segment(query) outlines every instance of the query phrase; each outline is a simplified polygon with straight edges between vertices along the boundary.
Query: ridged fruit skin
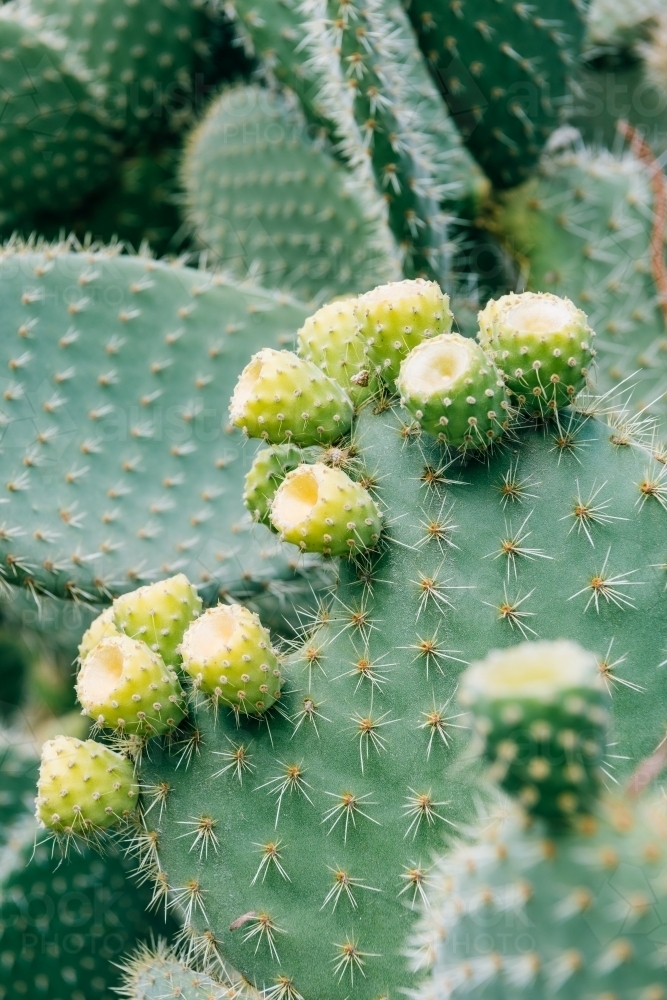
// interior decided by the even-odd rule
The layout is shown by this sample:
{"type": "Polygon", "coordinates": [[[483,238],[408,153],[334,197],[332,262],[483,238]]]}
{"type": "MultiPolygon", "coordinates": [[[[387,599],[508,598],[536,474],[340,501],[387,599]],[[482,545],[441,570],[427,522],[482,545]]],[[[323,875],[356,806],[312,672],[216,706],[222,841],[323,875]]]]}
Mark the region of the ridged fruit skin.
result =
{"type": "Polygon", "coordinates": [[[183,573],[117,597],[113,603],[115,627],[133,639],[141,639],[169,665],[175,665],[178,661],[178,649],[184,633],[190,622],[201,613],[202,601],[195,588],[183,573]]]}
{"type": "Polygon", "coordinates": [[[395,275],[394,264],[382,245],[388,238],[377,219],[372,218],[361,194],[355,189],[346,170],[309,135],[307,124],[294,98],[256,85],[226,89],[209,107],[206,114],[187,141],[180,175],[186,197],[186,214],[198,242],[216,261],[241,280],[250,275],[263,286],[281,289],[304,299],[360,292],[395,275]]]}
{"type": "Polygon", "coordinates": [[[473,822],[483,764],[469,760],[469,732],[453,697],[466,664],[536,633],[544,640],[560,640],[566,620],[569,638],[594,653],[602,681],[612,690],[613,741],[624,747],[613,772],[620,782],[664,737],[664,570],[655,566],[664,543],[667,512],[659,501],[661,465],[651,435],[638,439],[634,422],[587,411],[560,411],[558,421],[516,422],[510,449],[495,449],[483,463],[456,458],[432,437],[415,429],[387,395],[360,409],[350,437],[338,443],[344,472],[370,492],[384,514],[379,545],[364,557],[341,560],[336,591],[304,624],[304,643],[287,659],[279,708],[253,721],[196,696],[178,741],[155,739],[137,769],[147,804],[168,788],[163,807],[147,812],[148,835],[157,835],[160,870],[155,879],[186,915],[188,947],[215,962],[220,955],[253,983],[276,998],[315,997],[344,1000],[354,991],[356,1000],[375,1000],[417,986],[402,954],[432,854],[473,822]]]}
{"type": "Polygon", "coordinates": [[[184,694],[174,670],[166,666],[161,656],[143,641],[122,634],[101,639],[82,662],[77,679],[77,696],[84,712],[101,727],[116,730],[121,733],[134,733],[151,736],[174,730],[185,714],[184,694]],[[103,695],[96,689],[94,678],[105,671],[105,665],[110,662],[122,668],[113,685],[108,685],[103,695]]]}
{"type": "Polygon", "coordinates": [[[475,727],[494,780],[506,791],[518,798],[526,811],[554,822],[568,822],[574,815],[588,813],[599,793],[603,777],[602,766],[605,754],[609,717],[609,695],[601,683],[597,658],[574,643],[562,640],[557,642],[527,642],[508,650],[490,652],[485,660],[471,665],[462,678],[457,700],[473,713],[475,727]],[[511,677],[517,670],[525,682],[505,683],[502,676],[509,671],[511,677]],[[547,677],[540,677],[538,673],[546,668],[547,677]]]}
{"type": "Polygon", "coordinates": [[[43,209],[73,209],[111,176],[119,148],[110,131],[108,122],[95,106],[88,73],[64,37],[46,30],[43,22],[24,4],[6,4],[0,10],[0,47],[5,54],[0,65],[0,85],[3,95],[3,112],[0,130],[0,221],[5,231],[43,209]],[[26,79],[30,82],[30,96],[27,100],[26,79]]]}
{"type": "Polygon", "coordinates": [[[82,836],[117,824],[122,817],[131,814],[137,806],[139,789],[131,762],[104,745],[93,740],[82,741],[71,737],[59,736],[43,745],[37,792],[37,818],[41,825],[59,834],[77,834],[82,836]]]}
{"type": "Polygon", "coordinates": [[[100,105],[104,108],[112,126],[121,134],[125,143],[135,143],[148,133],[167,134],[193,118],[193,78],[199,57],[206,52],[205,36],[208,19],[205,12],[205,3],[198,0],[145,0],[120,6],[112,0],[83,0],[74,6],[67,0],[31,0],[31,7],[44,17],[45,22],[63,35],[82,60],[94,82],[100,105]]]}
{"type": "Polygon", "coordinates": [[[250,436],[263,438],[272,444],[280,444],[286,441],[305,446],[336,441],[348,432],[352,422],[353,406],[345,391],[315,365],[290,352],[266,348],[255,354],[239,377],[230,405],[230,416],[232,423],[241,428],[250,436]]]}
{"type": "Polygon", "coordinates": [[[258,616],[237,603],[209,609],[191,625],[184,637],[182,647],[182,667],[194,680],[198,689],[213,697],[216,703],[235,708],[243,715],[256,715],[266,711],[280,698],[281,674],[279,661],[272,649],[270,634],[261,624],[258,616]],[[216,633],[215,623],[222,618],[229,634],[223,637],[216,633]]]}
{"type": "Polygon", "coordinates": [[[0,968],[0,989],[7,1000],[21,1000],[25,997],[67,997],[73,992],[84,1000],[112,1000],[121,977],[116,963],[124,963],[126,954],[154,936],[177,933],[178,925],[170,915],[165,919],[163,913],[145,912],[152,895],[149,886],[138,887],[130,873],[137,861],[112,842],[105,843],[104,855],[80,842],[60,864],[34,817],[35,782],[39,762],[27,733],[14,729],[0,732],[0,782],[3,790],[0,806],[0,917],[3,959],[0,968]]]}
{"type": "Polygon", "coordinates": [[[355,405],[359,406],[377,390],[377,381],[371,377],[371,364],[366,352],[366,340],[363,333],[358,296],[335,300],[324,305],[308,318],[297,333],[298,354],[313,363],[344,388],[355,405]],[[361,373],[361,384],[352,380],[359,379],[361,373]]]}
{"type": "Polygon", "coordinates": [[[585,387],[595,353],[591,344],[595,335],[588,325],[585,313],[568,300],[548,293],[525,292],[519,295],[512,293],[490,301],[479,314],[479,341],[504,374],[506,383],[519,407],[540,413],[550,408],[556,410],[567,405],[585,387]],[[516,310],[530,310],[539,329],[521,329],[513,319],[516,310]],[[557,326],[551,326],[553,314],[558,315],[557,326]],[[561,321],[567,311],[566,322],[561,321]]]}
{"type": "Polygon", "coordinates": [[[302,465],[288,473],[276,492],[271,507],[270,515],[274,527],[285,541],[291,542],[307,552],[319,552],[329,556],[348,556],[363,553],[377,544],[381,531],[381,515],[376,503],[364,486],[354,481],[341,468],[332,468],[322,463],[302,465]],[[287,495],[302,495],[305,492],[308,507],[298,519],[284,517],[284,506],[287,495]]]}
{"type": "Polygon", "coordinates": [[[506,0],[457,0],[453,3],[437,4],[430,0],[412,0],[408,11],[430,70],[468,147],[496,187],[512,187],[527,177],[548,137],[561,121],[561,109],[569,93],[569,77],[575,65],[584,32],[584,11],[578,0],[543,0],[533,9],[506,0]]]}
{"type": "Polygon", "coordinates": [[[431,434],[453,449],[465,452],[486,451],[500,438],[509,425],[509,398],[503,382],[493,362],[477,343],[457,334],[448,333],[424,341],[412,350],[403,361],[396,384],[401,397],[401,402],[423,430],[431,434]],[[425,367],[437,367],[437,355],[444,351],[466,357],[461,371],[424,387],[422,383],[425,367]]]}
{"type": "Polygon", "coordinates": [[[380,286],[358,298],[358,310],[361,326],[361,335],[366,341],[368,358],[392,389],[394,381],[398,376],[402,359],[421,341],[451,331],[453,318],[449,305],[449,296],[443,292],[436,282],[414,279],[380,286]]]}
{"type": "Polygon", "coordinates": [[[253,455],[228,424],[227,404],[239,373],[256,349],[291,341],[307,310],[296,301],[246,285],[241,288],[216,273],[119,253],[111,249],[74,252],[64,243],[39,249],[14,244],[0,254],[0,309],[7,334],[0,343],[0,368],[3,372],[2,411],[9,423],[3,434],[2,518],[8,529],[0,537],[0,573],[10,583],[41,593],[100,605],[139,586],[185,571],[207,603],[217,603],[221,592],[242,600],[258,600],[282,622],[286,591],[300,585],[305,573],[262,527],[253,527],[242,503],[242,484],[253,455]]]}
{"type": "Polygon", "coordinates": [[[630,152],[617,156],[605,151],[596,152],[578,147],[543,156],[538,175],[523,186],[505,194],[497,222],[508,249],[521,263],[527,288],[566,296],[589,315],[589,324],[597,332],[595,377],[598,392],[612,392],[617,386],[634,387],[631,404],[638,409],[649,406],[651,412],[663,417],[667,412],[667,360],[664,319],[657,304],[657,291],[651,269],[650,247],[654,220],[653,198],[647,170],[630,152]]]}
{"type": "Polygon", "coordinates": [[[119,631],[114,622],[114,611],[113,607],[108,607],[94,619],[84,633],[78,647],[79,659],[81,663],[86,657],[96,646],[103,639],[124,634],[119,631]]]}
{"type": "Polygon", "coordinates": [[[277,489],[287,474],[304,461],[304,452],[294,444],[284,444],[261,449],[256,453],[252,465],[245,478],[244,503],[254,519],[275,531],[270,519],[270,506],[277,489]]]}

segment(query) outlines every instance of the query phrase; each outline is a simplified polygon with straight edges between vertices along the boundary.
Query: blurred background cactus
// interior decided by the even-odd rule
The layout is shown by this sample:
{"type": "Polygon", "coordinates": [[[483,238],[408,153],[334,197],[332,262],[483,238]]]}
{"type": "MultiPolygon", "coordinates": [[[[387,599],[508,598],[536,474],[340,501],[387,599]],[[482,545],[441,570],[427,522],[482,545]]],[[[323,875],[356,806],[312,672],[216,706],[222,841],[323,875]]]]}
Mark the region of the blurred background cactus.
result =
{"type": "MultiPolygon", "coordinates": [[[[505,435],[503,507],[455,521],[476,537],[461,601],[473,594],[491,616],[470,645],[448,603],[428,603],[437,639],[476,658],[521,637],[576,640],[597,655],[602,679],[615,693],[611,713],[616,768],[627,775],[659,740],[667,719],[662,680],[665,660],[667,457],[667,178],[667,1],[659,0],[252,0],[7,0],[0,8],[0,643],[1,800],[11,810],[0,851],[0,999],[110,1000],[117,986],[129,997],[221,996],[252,988],[229,968],[196,972],[203,945],[183,935],[183,906],[141,922],[145,887],[126,877],[145,857],[85,853],[60,866],[43,844],[26,870],[36,836],[31,801],[38,747],[60,732],[82,741],[90,734],[73,686],[81,637],[96,617],[124,593],[184,573],[207,607],[240,602],[270,630],[280,660],[312,620],[321,624],[339,569],[328,553],[377,533],[374,510],[311,552],[300,551],[291,503],[304,500],[304,463],[314,466],[322,494],[346,473],[365,484],[398,468],[407,481],[388,518],[405,519],[422,501],[421,465],[395,446],[391,413],[372,421],[371,408],[390,404],[402,358],[422,337],[398,332],[394,347],[353,298],[387,282],[423,278],[437,282],[452,305],[430,332],[469,338],[464,347],[422,349],[399,379],[405,442],[475,423],[492,439],[505,435]],[[572,396],[589,380],[575,410],[554,418],[538,367],[527,374],[517,354],[489,419],[456,395],[444,424],[425,374],[490,351],[501,371],[518,335],[487,302],[492,298],[509,312],[522,291],[568,297],[594,332],[572,374],[572,396]],[[330,443],[316,422],[309,440],[269,439],[259,459],[227,408],[236,380],[253,354],[294,350],[339,384],[356,407],[353,437],[330,443]],[[596,599],[616,609],[614,579],[625,598],[642,592],[640,624],[609,626],[568,602],[555,620],[553,598],[568,589],[559,567],[532,550],[522,589],[508,571],[502,598],[491,590],[495,560],[479,561],[482,537],[523,538],[548,523],[550,550],[574,551],[602,581],[596,599]],[[57,903],[79,892],[112,901],[102,923],[57,903]],[[617,550],[635,553],[645,572],[605,580],[617,550]],[[580,513],[552,528],[550,493],[579,504],[580,513]],[[283,479],[294,487],[277,523],[270,514],[283,479]],[[62,943],[76,923],[85,942],[65,961],[62,943]],[[357,429],[377,439],[382,459],[367,461],[357,429]],[[151,945],[150,935],[173,934],[181,924],[180,947],[151,945]],[[512,516],[529,499],[533,513],[527,526],[512,516]],[[134,965],[115,968],[122,953],[139,948],[134,965]],[[619,540],[610,557],[599,533],[619,540]],[[531,472],[516,473],[530,451],[531,472]]],[[[445,950],[433,946],[436,992],[460,993],[445,950]]],[[[474,461],[461,477],[476,495],[500,470],[474,461]]],[[[399,600],[381,654],[393,665],[404,624],[399,600]]],[[[273,1000],[300,1000],[293,983],[253,982],[273,1000]]],[[[469,786],[451,763],[453,786],[462,786],[456,821],[469,822],[469,786]]],[[[439,556],[453,560],[447,504],[439,556]]],[[[354,990],[384,990],[355,965],[354,990]]],[[[262,398],[260,409],[285,425],[282,403],[262,398]]],[[[640,973],[635,992],[657,1000],[653,980],[640,973]]],[[[461,667],[457,652],[448,667],[446,701],[461,667]]],[[[509,983],[527,993],[542,987],[526,977],[509,983]]],[[[136,757],[141,747],[123,740],[113,750],[136,757]]],[[[448,490],[450,475],[434,460],[433,475],[448,490]]],[[[433,908],[445,911],[440,875],[433,908]]],[[[497,389],[492,364],[484,398],[497,389]]],[[[567,350],[557,374],[567,384],[567,350]]],[[[421,580],[422,545],[413,572],[421,580]]]]}

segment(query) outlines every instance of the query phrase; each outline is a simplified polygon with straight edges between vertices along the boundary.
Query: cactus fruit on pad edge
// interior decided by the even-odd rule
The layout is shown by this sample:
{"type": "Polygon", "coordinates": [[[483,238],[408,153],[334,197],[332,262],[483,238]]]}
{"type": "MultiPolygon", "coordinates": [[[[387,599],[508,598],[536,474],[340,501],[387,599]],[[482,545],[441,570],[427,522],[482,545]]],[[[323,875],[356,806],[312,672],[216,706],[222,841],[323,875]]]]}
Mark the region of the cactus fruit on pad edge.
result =
{"type": "Polygon", "coordinates": [[[409,949],[414,966],[433,969],[418,994],[425,1000],[447,1000],[464,997],[524,998],[532,1000],[561,993],[572,1000],[595,997],[658,1000],[665,995],[664,909],[667,898],[665,879],[667,812],[663,795],[643,794],[643,780],[634,780],[626,792],[603,793],[604,769],[599,758],[604,744],[605,716],[602,694],[594,685],[595,657],[571,643],[524,643],[473,665],[463,678],[460,697],[471,709],[482,743],[503,735],[489,775],[497,779],[512,772],[523,780],[509,785],[516,803],[504,798],[433,869],[420,924],[409,949]],[[574,786],[585,769],[590,797],[560,817],[550,808],[573,797],[558,795],[559,775],[574,786]],[[547,794],[531,796],[537,784],[547,794]]]}
{"type": "Polygon", "coordinates": [[[100,603],[139,584],[184,571],[209,600],[228,587],[237,595],[263,594],[271,579],[293,580],[292,557],[262,525],[252,528],[241,499],[243,476],[253,456],[240,435],[228,426],[227,402],[237,375],[255,349],[291,338],[306,314],[302,305],[279,295],[232,283],[210,272],[107,251],[73,252],[63,247],[8,247],[0,257],[0,307],[4,332],[0,353],[0,429],[3,466],[0,515],[0,570],[4,579],[36,591],[100,603]]]}
{"type": "Polygon", "coordinates": [[[170,916],[166,924],[161,913],[145,913],[152,894],[147,886],[137,887],[129,873],[136,868],[136,859],[127,857],[115,845],[108,845],[104,857],[90,849],[72,850],[69,858],[60,863],[34,822],[34,793],[37,758],[24,744],[26,736],[13,729],[0,733],[0,783],[3,791],[0,801],[0,932],[3,959],[0,963],[0,995],[5,1000],[20,1000],[24,997],[45,997],[49,1000],[112,1000],[120,975],[114,964],[130,949],[153,934],[172,932],[176,926],[170,916]]]}
{"type": "Polygon", "coordinates": [[[407,8],[432,74],[467,145],[496,187],[511,187],[527,177],[549,135],[559,124],[568,99],[570,73],[575,65],[584,30],[583,5],[579,0],[542,0],[536,5],[515,4],[510,0],[456,0],[450,3],[435,3],[431,0],[411,0],[407,8]]]}
{"type": "MultiPolygon", "coordinates": [[[[665,467],[651,441],[634,441],[631,427],[565,408],[545,423],[521,423],[482,459],[463,462],[398,410],[376,401],[361,409],[349,443],[336,446],[345,471],[377,500],[384,524],[379,551],[341,562],[339,586],[329,607],[320,609],[303,644],[280,668],[285,684],[276,708],[247,715],[225,693],[240,645],[221,618],[219,656],[231,660],[217,689],[209,681],[200,644],[185,666],[194,680],[188,721],[166,739],[152,739],[138,771],[146,826],[157,846],[156,897],[169,899],[185,920],[183,940],[194,959],[220,956],[272,997],[389,997],[415,985],[401,952],[434,851],[471,819],[478,788],[475,766],[466,755],[467,735],[453,696],[464,664],[525,637],[575,640],[594,652],[600,683],[611,691],[612,743],[605,756],[620,779],[664,736],[665,704],[661,663],[665,655],[665,467]]],[[[288,474],[272,502],[273,521],[294,477],[309,474],[304,465],[288,474]]],[[[274,675],[266,640],[258,649],[268,686],[274,675]]],[[[298,439],[301,416],[284,421],[298,439]]],[[[257,668],[249,650],[248,679],[257,668]]]]}

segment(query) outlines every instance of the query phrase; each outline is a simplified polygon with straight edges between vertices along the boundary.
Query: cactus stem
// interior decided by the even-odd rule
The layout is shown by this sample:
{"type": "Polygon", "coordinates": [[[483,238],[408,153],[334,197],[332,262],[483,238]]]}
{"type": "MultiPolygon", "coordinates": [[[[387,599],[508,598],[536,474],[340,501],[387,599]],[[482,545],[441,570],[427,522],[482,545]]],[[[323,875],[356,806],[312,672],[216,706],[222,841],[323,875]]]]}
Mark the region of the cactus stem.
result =
{"type": "Polygon", "coordinates": [[[217,821],[209,816],[205,815],[198,817],[193,817],[189,820],[177,821],[178,825],[186,826],[191,828],[177,838],[194,837],[189,851],[194,851],[199,845],[199,854],[200,860],[208,857],[208,850],[210,845],[216,855],[218,853],[219,841],[215,831],[217,821]]]}
{"type": "Polygon", "coordinates": [[[237,744],[227,738],[231,749],[223,751],[213,751],[214,755],[220,756],[229,762],[210,776],[213,778],[218,777],[230,771],[235,774],[240,786],[243,782],[243,776],[245,772],[251,773],[255,769],[255,765],[251,761],[251,755],[248,746],[243,743],[237,744]]]}
{"type": "Polygon", "coordinates": [[[295,792],[305,797],[310,804],[314,805],[306,789],[312,789],[311,785],[305,780],[303,763],[289,764],[278,761],[282,768],[282,773],[270,779],[262,785],[258,786],[256,790],[269,789],[268,794],[277,796],[275,828],[277,828],[284,796],[288,792],[290,796],[295,792]]]}
{"type": "Polygon", "coordinates": [[[593,604],[598,615],[600,611],[600,600],[604,600],[608,604],[612,604],[621,610],[630,609],[636,609],[634,602],[621,588],[643,585],[643,581],[632,581],[627,578],[640,571],[634,570],[612,576],[607,575],[607,569],[611,548],[609,546],[601,570],[593,575],[587,585],[567,599],[572,600],[590,591],[584,611],[586,612],[593,604]]]}
{"type": "Polygon", "coordinates": [[[412,840],[415,839],[423,821],[429,826],[434,826],[437,819],[455,829],[457,825],[435,810],[451,804],[451,800],[437,802],[433,800],[431,788],[425,792],[417,792],[414,788],[408,787],[411,793],[403,807],[405,818],[410,818],[411,821],[404,835],[405,840],[412,832],[412,840]]]}
{"type": "Polygon", "coordinates": [[[326,823],[333,820],[327,832],[327,836],[331,834],[340,821],[344,818],[344,843],[347,843],[347,838],[350,821],[356,830],[356,816],[363,817],[379,827],[380,822],[363,810],[367,808],[379,804],[370,798],[373,793],[369,792],[359,796],[351,792],[335,793],[326,791],[325,794],[338,800],[335,806],[330,807],[323,816],[322,823],[326,823]]]}

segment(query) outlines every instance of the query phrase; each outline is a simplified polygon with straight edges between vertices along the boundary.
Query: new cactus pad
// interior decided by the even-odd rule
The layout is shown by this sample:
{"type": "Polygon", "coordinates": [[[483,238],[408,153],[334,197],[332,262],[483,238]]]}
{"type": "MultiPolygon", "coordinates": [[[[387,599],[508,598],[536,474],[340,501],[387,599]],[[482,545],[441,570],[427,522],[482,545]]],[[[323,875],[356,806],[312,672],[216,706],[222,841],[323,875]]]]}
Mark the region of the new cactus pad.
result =
{"type": "Polygon", "coordinates": [[[588,313],[590,326],[596,331],[596,380],[600,392],[607,392],[620,384],[637,386],[632,403],[663,415],[667,412],[664,395],[667,390],[667,363],[665,321],[659,306],[659,290],[652,268],[652,245],[662,237],[655,233],[654,198],[649,181],[649,171],[629,152],[620,156],[578,148],[550,154],[542,158],[539,175],[504,197],[498,223],[510,250],[522,262],[527,288],[567,296],[588,313]]]}
{"type": "Polygon", "coordinates": [[[329,295],[365,290],[384,278],[396,276],[391,237],[382,220],[373,217],[347,171],[308,135],[307,124],[294,100],[257,86],[241,86],[224,91],[189,138],[181,173],[187,200],[187,213],[200,245],[210,251],[213,257],[241,279],[250,274],[267,287],[278,287],[309,300],[326,289],[329,295]]]}
{"type": "Polygon", "coordinates": [[[584,30],[582,5],[576,0],[544,0],[532,7],[503,0],[457,0],[453,3],[437,4],[430,0],[414,0],[407,8],[424,54],[439,89],[470,150],[497,188],[511,187],[527,177],[549,135],[560,122],[569,91],[569,77],[575,65],[584,30]]]}
{"type": "MultiPolygon", "coordinates": [[[[597,996],[660,998],[664,993],[665,955],[660,936],[655,934],[667,897],[664,875],[667,811],[661,798],[649,794],[638,800],[615,793],[614,798],[602,793],[602,765],[575,780],[573,767],[587,755],[586,744],[569,744],[570,769],[560,771],[570,789],[551,777],[541,781],[541,795],[525,795],[546,764],[544,732],[548,726],[552,733],[551,751],[558,760],[558,735],[577,735],[599,745],[607,733],[595,684],[595,657],[573,643],[529,643],[491,655],[485,662],[473,665],[463,676],[462,692],[481,732],[495,739],[514,708],[514,737],[524,735],[518,744],[525,769],[535,771],[529,784],[503,781],[528,809],[548,818],[530,823],[522,810],[506,800],[498,804],[497,812],[483,818],[471,841],[462,842],[436,864],[419,931],[412,940],[413,965],[432,966],[431,978],[424,983],[420,995],[441,1000],[461,997],[538,998],[562,991],[574,999],[597,996]],[[526,738],[540,726],[543,739],[526,738]]],[[[520,769],[508,760],[509,772],[518,778],[520,769]]]]}
{"type": "MultiPolygon", "coordinates": [[[[189,714],[176,735],[151,740],[138,768],[147,834],[156,847],[155,894],[180,912],[189,953],[213,975],[223,959],[272,999],[396,996],[417,984],[402,955],[415,904],[430,883],[431,856],[470,823],[483,790],[482,765],[467,753],[469,722],[454,699],[462,670],[494,649],[512,647],[522,638],[575,641],[594,655],[596,682],[609,690],[613,748],[605,751],[605,765],[620,780],[664,737],[663,671],[665,587],[664,548],[666,518],[664,468],[650,434],[641,439],[630,417],[597,418],[594,400],[548,412],[545,420],[512,422],[504,446],[487,449],[482,462],[456,454],[408,417],[388,388],[359,410],[349,436],[337,442],[338,469],[372,497],[382,515],[380,540],[362,538],[349,557],[340,559],[337,590],[304,625],[303,639],[279,667],[284,682],[273,706],[255,716],[202,693],[206,658],[227,657],[229,622],[201,637],[210,650],[199,648],[189,714]]],[[[272,500],[272,517],[289,480],[320,474],[304,463],[287,474],[272,500]]],[[[322,518],[305,540],[305,548],[320,549],[330,526],[322,518]]],[[[303,420],[296,412],[283,423],[298,442],[303,420]]],[[[245,663],[267,662],[260,641],[245,663]]],[[[297,491],[295,506],[313,510],[310,498],[297,491]]],[[[583,686],[587,691],[593,661],[588,659],[583,686]]],[[[339,500],[336,515],[345,518],[345,502],[339,500]]],[[[390,363],[396,349],[388,340],[390,363]]]]}
{"type": "Polygon", "coordinates": [[[280,597],[302,574],[262,525],[253,528],[241,502],[242,482],[253,455],[229,425],[226,405],[237,377],[255,349],[291,340],[306,315],[300,304],[250,286],[239,288],[215,273],[106,250],[76,251],[65,244],[38,248],[11,244],[0,257],[0,302],[5,332],[0,349],[0,414],[3,454],[0,566],[3,579],[41,593],[100,603],[139,585],[184,572],[209,602],[228,587],[237,596],[280,597]]]}

